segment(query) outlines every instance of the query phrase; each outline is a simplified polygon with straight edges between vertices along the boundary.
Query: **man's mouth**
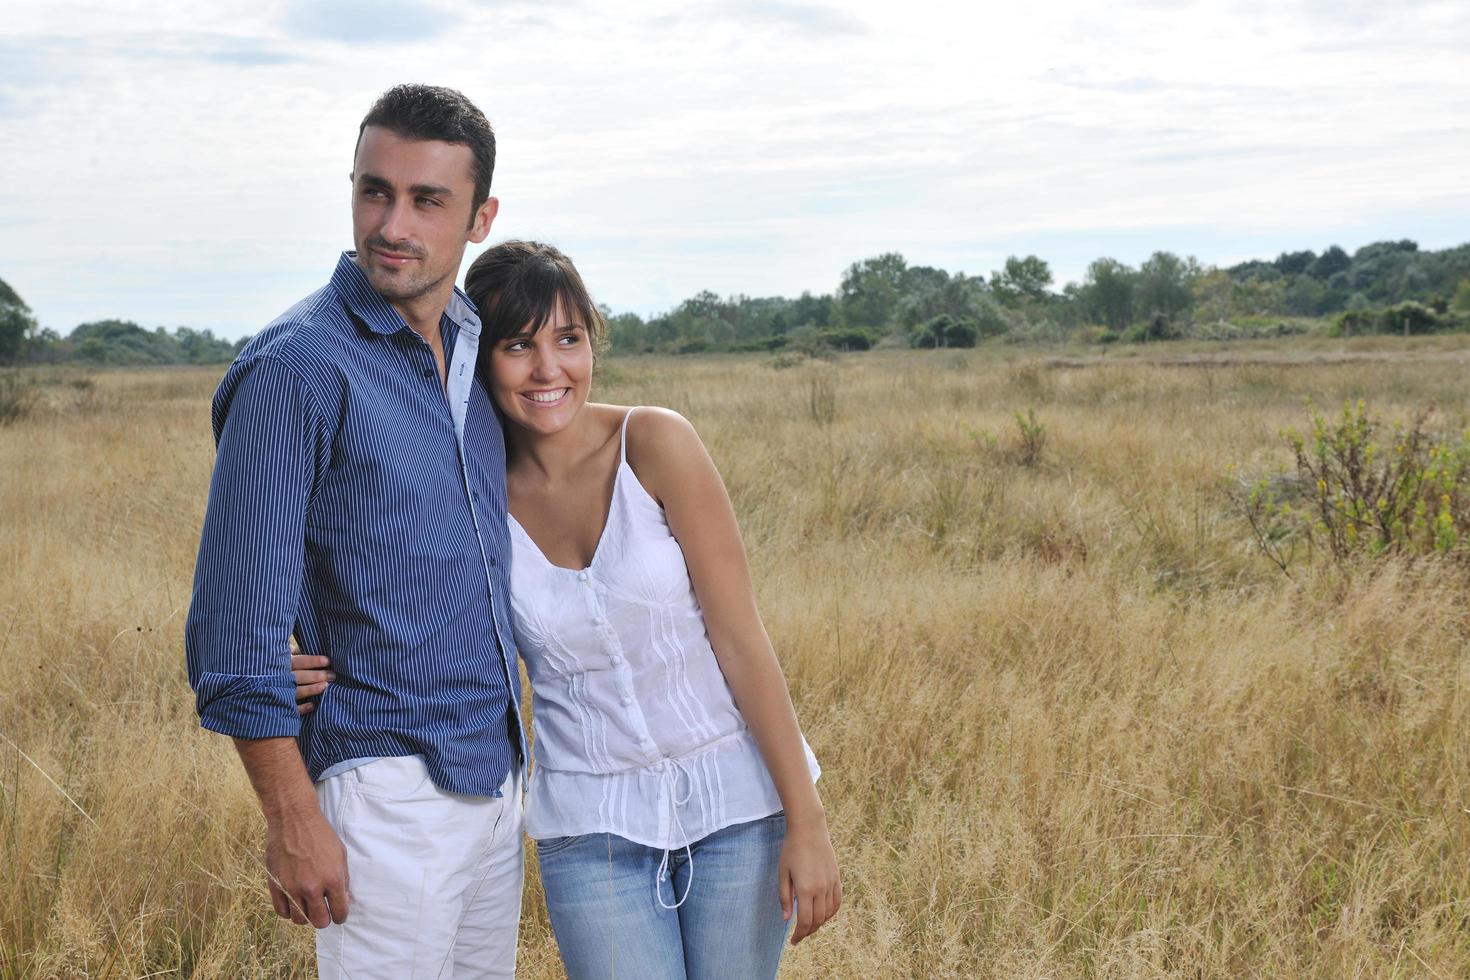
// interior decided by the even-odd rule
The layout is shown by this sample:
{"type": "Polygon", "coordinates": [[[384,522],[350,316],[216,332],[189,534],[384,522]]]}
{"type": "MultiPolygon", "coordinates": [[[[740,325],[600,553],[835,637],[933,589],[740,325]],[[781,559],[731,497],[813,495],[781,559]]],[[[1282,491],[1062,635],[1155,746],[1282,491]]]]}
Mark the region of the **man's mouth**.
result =
{"type": "Polygon", "coordinates": [[[383,263],[391,266],[398,267],[405,265],[409,262],[415,260],[416,256],[385,251],[374,248],[372,250],[375,256],[383,263]]]}
{"type": "Polygon", "coordinates": [[[548,405],[560,402],[570,391],[569,387],[554,389],[522,392],[522,397],[538,404],[548,405]]]}

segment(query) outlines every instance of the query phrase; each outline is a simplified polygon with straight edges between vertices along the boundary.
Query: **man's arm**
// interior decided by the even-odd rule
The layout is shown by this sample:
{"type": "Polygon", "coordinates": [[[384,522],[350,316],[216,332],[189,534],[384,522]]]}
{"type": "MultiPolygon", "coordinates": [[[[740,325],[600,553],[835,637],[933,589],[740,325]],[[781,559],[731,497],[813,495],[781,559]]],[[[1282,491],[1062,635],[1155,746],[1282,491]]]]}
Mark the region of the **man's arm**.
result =
{"type": "Polygon", "coordinates": [[[327,457],[327,428],[304,383],[290,368],[268,357],[233,367],[216,398],[215,419],[218,447],[203,530],[186,633],[188,669],[203,727],[232,736],[260,801],[267,823],[266,861],[273,904],[281,916],[322,927],[347,915],[345,850],[322,815],[295,739],[300,727],[289,664],[288,641],[299,612],[305,564],[306,506],[327,457]]]}
{"type": "Polygon", "coordinates": [[[235,745],[261,803],[267,824],[266,863],[272,904],[277,914],[294,922],[324,928],[329,922],[344,923],[349,910],[346,850],[323,815],[294,739],[288,738],[235,739],[235,745]]]}

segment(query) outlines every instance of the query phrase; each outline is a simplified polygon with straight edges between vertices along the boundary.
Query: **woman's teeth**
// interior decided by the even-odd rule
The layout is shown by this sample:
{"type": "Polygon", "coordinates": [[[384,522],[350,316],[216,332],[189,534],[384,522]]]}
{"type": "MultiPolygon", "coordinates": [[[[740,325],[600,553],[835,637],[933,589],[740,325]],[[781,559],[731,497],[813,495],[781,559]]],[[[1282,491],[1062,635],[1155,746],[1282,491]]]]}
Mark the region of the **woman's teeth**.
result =
{"type": "Polygon", "coordinates": [[[547,403],[558,401],[570,390],[566,388],[553,391],[541,392],[532,392],[526,393],[526,397],[536,402],[547,403]]]}

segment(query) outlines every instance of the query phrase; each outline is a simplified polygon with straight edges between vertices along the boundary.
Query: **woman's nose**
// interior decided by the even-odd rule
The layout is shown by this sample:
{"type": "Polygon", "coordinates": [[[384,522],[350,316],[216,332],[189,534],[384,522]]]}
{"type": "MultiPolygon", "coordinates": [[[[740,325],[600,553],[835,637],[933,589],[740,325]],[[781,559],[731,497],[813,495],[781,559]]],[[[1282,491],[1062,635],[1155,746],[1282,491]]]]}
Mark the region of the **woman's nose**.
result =
{"type": "Polygon", "coordinates": [[[557,367],[555,359],[538,351],[532,353],[531,370],[532,378],[536,380],[545,380],[555,377],[557,373],[557,367]]]}

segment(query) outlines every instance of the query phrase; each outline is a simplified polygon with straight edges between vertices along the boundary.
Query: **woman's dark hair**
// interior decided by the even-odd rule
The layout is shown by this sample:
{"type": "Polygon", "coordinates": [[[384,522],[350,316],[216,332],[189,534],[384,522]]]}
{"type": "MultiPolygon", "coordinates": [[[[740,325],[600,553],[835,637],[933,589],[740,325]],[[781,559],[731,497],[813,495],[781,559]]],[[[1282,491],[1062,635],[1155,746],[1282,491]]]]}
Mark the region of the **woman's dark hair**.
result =
{"type": "Polygon", "coordinates": [[[467,146],[472,152],[474,163],[472,174],[475,190],[472,213],[488,198],[495,164],[496,144],[493,129],[483,113],[461,92],[445,87],[411,83],[396,86],[381,94],[360,124],[358,142],[368,126],[379,126],[407,139],[423,141],[432,140],[467,146]]]}
{"type": "Polygon", "coordinates": [[[481,351],[486,352],[506,338],[528,331],[533,334],[545,325],[560,304],[568,317],[585,328],[594,353],[600,353],[606,342],[606,324],[571,260],[553,246],[539,242],[512,240],[495,245],[477,257],[465,275],[465,292],[478,308],[482,326],[481,351]]]}

